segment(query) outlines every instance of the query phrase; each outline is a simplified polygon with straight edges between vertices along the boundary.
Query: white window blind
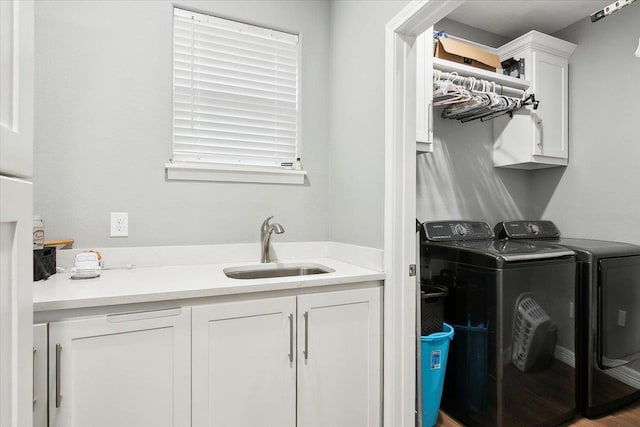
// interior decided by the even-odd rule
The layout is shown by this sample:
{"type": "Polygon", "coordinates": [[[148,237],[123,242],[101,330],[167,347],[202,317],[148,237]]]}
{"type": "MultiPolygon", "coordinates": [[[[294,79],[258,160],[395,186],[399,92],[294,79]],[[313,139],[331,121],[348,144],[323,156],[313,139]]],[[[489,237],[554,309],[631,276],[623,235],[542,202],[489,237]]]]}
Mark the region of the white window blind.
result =
{"type": "Polygon", "coordinates": [[[298,148],[298,87],[299,37],[295,35],[174,8],[173,125],[173,162],[221,163],[281,167],[282,163],[295,165],[298,148]]]}

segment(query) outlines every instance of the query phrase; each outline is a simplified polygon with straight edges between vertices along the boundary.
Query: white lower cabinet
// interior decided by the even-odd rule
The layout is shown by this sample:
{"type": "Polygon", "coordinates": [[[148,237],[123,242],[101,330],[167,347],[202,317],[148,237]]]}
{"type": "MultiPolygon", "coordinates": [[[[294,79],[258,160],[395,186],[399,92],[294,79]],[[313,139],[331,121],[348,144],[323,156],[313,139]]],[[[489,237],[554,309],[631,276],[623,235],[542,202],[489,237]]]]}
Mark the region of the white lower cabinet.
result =
{"type": "Polygon", "coordinates": [[[364,289],[298,296],[298,427],[379,427],[381,423],[381,288],[364,289]]]}
{"type": "Polygon", "coordinates": [[[224,303],[193,308],[193,427],[376,427],[381,425],[381,287],[339,291],[242,302],[224,303]]]}
{"type": "MultiPolygon", "coordinates": [[[[381,427],[382,288],[379,282],[371,282],[371,287],[291,296],[224,302],[174,309],[107,315],[50,322],[48,332],[48,426],[56,427],[381,427]]],[[[44,391],[39,392],[36,381],[34,387],[34,427],[46,427],[46,351],[36,349],[34,363],[36,378],[44,378],[44,391]]],[[[46,325],[34,325],[35,344],[47,349],[46,325]]]]}
{"type": "Polygon", "coordinates": [[[112,427],[116,426],[155,427],[187,427],[191,425],[190,414],[190,308],[178,308],[176,309],[111,315],[75,320],[52,322],[49,327],[49,427],[112,427]]]}
{"type": "Polygon", "coordinates": [[[261,300],[215,304],[193,308],[192,333],[193,338],[192,353],[192,377],[193,391],[192,402],[193,426],[248,427],[292,427],[296,425],[295,414],[296,392],[295,335],[296,296],[261,300]]]}
{"type": "Polygon", "coordinates": [[[47,349],[48,345],[47,324],[37,324],[33,326],[33,424],[34,427],[47,427],[48,418],[47,363],[47,349]]]}

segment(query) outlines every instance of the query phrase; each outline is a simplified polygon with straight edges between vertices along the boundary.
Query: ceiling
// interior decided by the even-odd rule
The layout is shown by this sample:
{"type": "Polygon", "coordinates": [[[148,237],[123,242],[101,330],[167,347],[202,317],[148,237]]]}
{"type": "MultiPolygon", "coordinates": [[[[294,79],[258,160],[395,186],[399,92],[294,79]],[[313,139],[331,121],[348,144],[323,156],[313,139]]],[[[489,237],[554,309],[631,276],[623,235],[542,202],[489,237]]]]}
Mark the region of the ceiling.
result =
{"type": "Polygon", "coordinates": [[[588,17],[595,12],[611,4],[614,0],[557,0],[553,1],[545,0],[469,0],[446,17],[461,23],[512,39],[517,37],[531,30],[536,30],[548,34],[552,34],[578,21],[588,17]]]}

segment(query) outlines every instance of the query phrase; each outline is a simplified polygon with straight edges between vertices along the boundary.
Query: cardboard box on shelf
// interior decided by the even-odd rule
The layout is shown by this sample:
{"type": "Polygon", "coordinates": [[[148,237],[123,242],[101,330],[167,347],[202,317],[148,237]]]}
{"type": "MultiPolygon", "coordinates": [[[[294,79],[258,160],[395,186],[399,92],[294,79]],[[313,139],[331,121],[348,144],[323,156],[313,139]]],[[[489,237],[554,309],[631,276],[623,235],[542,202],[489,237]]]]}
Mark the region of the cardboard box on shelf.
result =
{"type": "Polygon", "coordinates": [[[485,70],[496,72],[501,67],[500,58],[496,55],[481,49],[450,38],[442,37],[438,37],[435,49],[434,56],[440,58],[454,62],[468,65],[485,70]]]}

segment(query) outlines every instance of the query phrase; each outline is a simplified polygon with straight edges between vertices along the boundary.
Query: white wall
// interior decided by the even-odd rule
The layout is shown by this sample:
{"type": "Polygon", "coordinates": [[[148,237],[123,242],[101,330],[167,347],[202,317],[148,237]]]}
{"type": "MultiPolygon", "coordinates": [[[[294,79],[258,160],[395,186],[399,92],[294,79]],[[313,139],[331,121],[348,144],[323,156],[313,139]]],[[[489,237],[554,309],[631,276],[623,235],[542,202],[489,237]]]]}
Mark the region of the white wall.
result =
{"type": "Polygon", "coordinates": [[[434,154],[419,154],[417,166],[417,216],[419,221],[456,220],[474,220],[487,222],[492,226],[502,220],[515,220],[528,217],[530,209],[530,187],[531,179],[528,171],[513,170],[493,167],[492,153],[493,147],[493,123],[476,121],[464,123],[435,116],[434,121],[434,154]]]}
{"type": "MultiPolygon", "coordinates": [[[[303,162],[310,175],[306,186],[165,181],[164,166],[171,149],[171,1],[111,1],[57,1],[36,3],[35,212],[45,217],[48,239],[75,238],[77,247],[257,242],[259,222],[270,214],[288,230],[276,238],[283,241],[330,240],[383,248],[384,173],[384,25],[406,5],[407,1],[209,1],[177,3],[193,9],[303,34],[303,162]],[[128,211],[130,216],[130,237],[122,240],[107,237],[110,211],[128,211]]],[[[418,218],[423,221],[450,218],[475,218],[493,223],[502,219],[546,217],[557,222],[564,234],[640,242],[640,229],[634,226],[640,195],[631,185],[640,178],[637,122],[640,61],[632,55],[637,45],[640,4],[636,3],[594,24],[585,19],[557,35],[579,45],[570,62],[570,167],[531,172],[495,169],[491,165],[491,124],[466,124],[436,119],[436,153],[418,157],[418,218]]],[[[442,29],[473,39],[473,31],[444,20],[442,29]]],[[[474,35],[483,37],[483,43],[494,44],[489,34],[474,35]]]]}
{"type": "Polygon", "coordinates": [[[536,214],[556,222],[564,236],[626,241],[640,244],[640,187],[640,59],[634,56],[640,34],[640,3],[636,2],[595,23],[585,19],[554,35],[579,45],[569,60],[569,105],[570,163],[566,170],[561,169],[535,172],[533,178],[536,214]]]}
{"type": "Polygon", "coordinates": [[[258,242],[260,221],[273,214],[287,231],[274,239],[281,241],[327,240],[330,236],[331,170],[329,151],[329,1],[176,1],[177,5],[251,23],[302,34],[303,162],[310,180],[305,186],[165,181],[164,163],[170,158],[172,135],[172,1],[107,1],[36,1],[35,135],[34,212],[41,214],[46,222],[46,239],[74,238],[78,247],[201,244],[258,242]],[[112,210],[129,212],[129,238],[109,238],[109,214],[112,210]]]}
{"type": "Polygon", "coordinates": [[[332,51],[330,116],[331,120],[331,164],[333,180],[331,221],[332,225],[332,240],[378,248],[383,248],[384,232],[384,113],[385,25],[392,18],[408,3],[404,0],[394,1],[331,1],[331,47],[332,51]]]}

